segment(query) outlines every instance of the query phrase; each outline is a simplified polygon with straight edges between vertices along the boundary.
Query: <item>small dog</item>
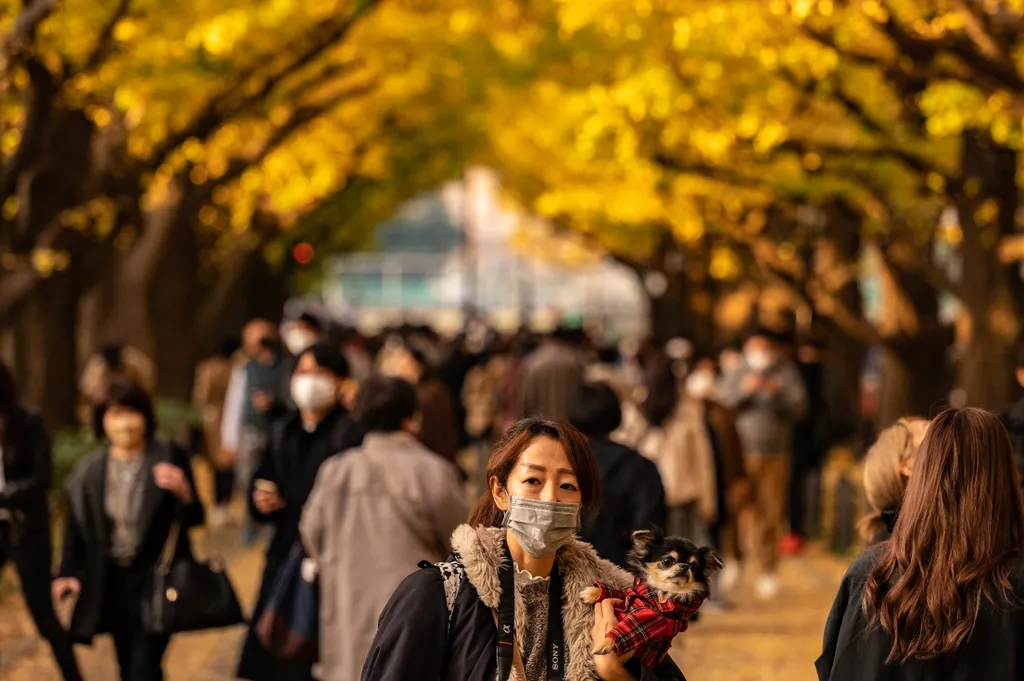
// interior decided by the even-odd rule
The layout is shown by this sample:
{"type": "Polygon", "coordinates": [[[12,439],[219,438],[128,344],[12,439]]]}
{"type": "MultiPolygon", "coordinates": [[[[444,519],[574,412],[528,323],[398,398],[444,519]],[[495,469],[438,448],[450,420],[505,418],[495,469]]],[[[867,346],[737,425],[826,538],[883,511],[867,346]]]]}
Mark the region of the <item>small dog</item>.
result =
{"type": "Polygon", "coordinates": [[[724,565],[711,547],[699,548],[687,539],[664,536],[660,530],[642,530],[634,533],[630,564],[634,577],[634,585],[624,591],[617,591],[599,582],[583,591],[580,596],[585,603],[594,604],[607,599],[619,599],[624,602],[616,608],[617,624],[593,653],[624,655],[631,650],[645,667],[654,667],[662,661],[671,647],[673,638],[687,628],[688,622],[709,595],[711,576],[724,565]]]}

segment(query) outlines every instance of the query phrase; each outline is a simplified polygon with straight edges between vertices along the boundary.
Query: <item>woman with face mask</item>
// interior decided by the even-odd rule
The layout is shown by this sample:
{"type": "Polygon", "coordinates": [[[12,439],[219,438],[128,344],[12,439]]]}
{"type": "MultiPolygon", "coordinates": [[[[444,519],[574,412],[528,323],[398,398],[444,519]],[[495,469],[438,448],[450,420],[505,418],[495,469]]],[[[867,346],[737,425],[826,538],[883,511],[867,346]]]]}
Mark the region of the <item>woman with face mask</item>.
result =
{"type": "MultiPolygon", "coordinates": [[[[359,445],[362,440],[362,430],[351,417],[347,408],[354,394],[354,383],[350,380],[348,363],[338,349],[328,343],[315,343],[298,356],[290,385],[291,396],[298,409],[274,423],[251,484],[249,506],[255,520],[273,525],[274,533],[268,548],[260,593],[251,621],[258,622],[279,572],[299,538],[299,524],[303,507],[312,490],[321,464],[334,455],[359,445]]],[[[311,664],[279,660],[263,647],[252,626],[245,641],[237,677],[254,681],[301,681],[312,678],[311,664]]]]}
{"type": "Polygon", "coordinates": [[[573,681],[683,678],[669,658],[655,670],[645,670],[629,659],[591,653],[615,624],[614,600],[588,607],[578,594],[597,579],[621,587],[632,583],[631,576],[596,555],[592,548],[576,539],[582,518],[598,508],[600,492],[597,465],[583,435],[567,424],[532,418],[516,423],[494,450],[487,467],[488,488],[471,513],[469,523],[458,528],[452,536],[453,554],[446,563],[427,565],[401,583],[381,615],[377,633],[362,670],[362,681],[494,681],[573,681]]]}
{"type": "Polygon", "coordinates": [[[21,407],[11,370],[0,362],[0,574],[9,560],[16,569],[25,601],[39,632],[49,643],[64,681],[78,681],[82,678],[73,652],[71,639],[58,620],[50,594],[50,574],[52,565],[51,520],[48,502],[52,468],[50,440],[40,417],[21,407]]]}
{"type": "Polygon", "coordinates": [[[66,486],[68,510],[58,578],[51,584],[54,600],[78,596],[69,631],[76,642],[90,643],[97,634],[111,633],[122,681],[158,681],[163,678],[162,659],[171,636],[147,633],[143,627],[141,608],[148,580],[161,557],[174,526],[180,527],[174,551],[175,561],[192,555],[187,530],[203,523],[204,513],[196,494],[188,455],[177,447],[156,438],[152,400],[142,388],[125,380],[114,380],[93,418],[97,436],[105,440],[105,445],[76,466],[66,486]]]}

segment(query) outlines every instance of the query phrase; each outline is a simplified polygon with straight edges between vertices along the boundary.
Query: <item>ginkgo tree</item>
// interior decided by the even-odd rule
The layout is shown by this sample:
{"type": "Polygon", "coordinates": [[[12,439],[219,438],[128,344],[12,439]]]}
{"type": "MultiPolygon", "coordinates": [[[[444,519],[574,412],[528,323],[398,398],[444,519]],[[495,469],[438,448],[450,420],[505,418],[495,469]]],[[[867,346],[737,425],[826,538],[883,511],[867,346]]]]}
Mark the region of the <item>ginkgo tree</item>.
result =
{"type": "MultiPolygon", "coordinates": [[[[242,265],[325,200],[345,193],[352,178],[388,178],[392,158],[409,136],[428,139],[446,110],[468,108],[479,85],[464,77],[463,65],[516,52],[516,39],[490,43],[520,20],[516,2],[480,3],[473,21],[454,3],[407,0],[326,0],[322,2],[214,2],[184,7],[156,0],[110,4],[85,0],[62,3],[9,5],[0,12],[6,34],[3,196],[5,252],[0,318],[25,321],[26,346],[47,348],[47,370],[33,397],[52,395],[61,376],[74,375],[73,338],[83,294],[97,295],[99,333],[140,344],[156,356],[161,392],[185,394],[196,357],[218,326],[220,306],[238,297],[242,265]],[[182,326],[191,328],[183,344],[182,326]]],[[[396,199],[404,194],[379,182],[373,185],[396,199]]],[[[424,166],[445,174],[450,167],[427,159],[424,166]]],[[[71,412],[64,403],[47,411],[63,415],[71,412]]]]}
{"type": "MultiPolygon", "coordinates": [[[[957,280],[935,267],[922,246],[948,235],[966,258],[966,242],[979,232],[969,221],[1003,216],[1004,236],[1012,231],[1013,196],[1001,197],[1010,204],[997,211],[978,195],[982,182],[963,166],[973,149],[945,129],[951,112],[938,106],[950,84],[925,70],[944,60],[948,46],[908,57],[907,43],[896,40],[873,3],[640,1],[636,3],[563,2],[558,9],[562,35],[585,44],[601,41],[600,66],[586,70],[591,82],[541,82],[536,87],[534,108],[558,106],[575,120],[560,124],[561,139],[532,139],[547,146],[542,160],[509,177],[526,177],[524,199],[562,224],[600,233],[612,252],[646,255],[665,252],[653,234],[670,235],[682,245],[720,243],[710,263],[719,275],[737,276],[736,244],[775,245],[752,262],[793,260],[809,230],[794,223],[784,239],[764,242],[767,208],[786,208],[792,219],[799,204],[852,205],[865,229],[897,268],[898,292],[915,294],[901,328],[886,328],[886,338],[836,301],[819,281],[811,281],[822,310],[868,342],[887,341],[905,358],[942,356],[942,338],[931,354],[920,352],[920,342],[937,336],[937,292],[948,291],[960,296],[969,315],[984,324],[994,319],[1003,326],[998,334],[974,332],[967,345],[960,378],[973,402],[995,405],[1005,397],[1005,385],[988,390],[982,385],[992,374],[1006,376],[1006,354],[1014,336],[1014,272],[998,260],[999,238],[988,244],[980,260],[957,280]],[[858,35],[857,55],[838,49],[829,37],[852,26],[868,33],[858,35]],[[938,232],[938,214],[951,203],[961,209],[961,230],[938,232]],[[972,366],[970,358],[1002,357],[1003,365],[972,366]],[[996,291],[997,295],[971,301],[967,289],[996,291]],[[976,209],[964,203],[964,190],[974,186],[976,209]]],[[[960,115],[985,139],[1004,144],[989,147],[996,156],[1015,158],[1020,122],[999,113],[1013,99],[1000,90],[989,97],[987,117],[962,105],[960,115]]],[[[506,164],[524,163],[516,154],[527,139],[501,141],[517,124],[503,119],[498,137],[506,164]]],[[[527,116],[518,129],[527,138],[538,122],[527,116]]],[[[848,257],[858,258],[861,240],[846,240],[848,257]]],[[[1002,20],[1004,26],[1021,19],[1012,7],[1002,20]]],[[[1014,178],[1013,162],[1003,162],[1002,178],[1014,178]]],[[[961,90],[972,77],[958,65],[961,90]]],[[[499,116],[516,118],[519,112],[498,106],[499,116]]],[[[847,300],[857,278],[846,276],[847,300]]]]}

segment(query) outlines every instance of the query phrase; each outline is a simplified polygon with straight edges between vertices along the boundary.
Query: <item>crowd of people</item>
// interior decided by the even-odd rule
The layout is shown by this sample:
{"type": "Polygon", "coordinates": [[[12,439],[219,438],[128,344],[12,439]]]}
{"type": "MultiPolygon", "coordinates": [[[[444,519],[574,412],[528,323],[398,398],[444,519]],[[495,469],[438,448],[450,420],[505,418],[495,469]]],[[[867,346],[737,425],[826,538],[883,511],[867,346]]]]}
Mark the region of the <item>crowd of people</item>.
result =
{"type": "MultiPolygon", "coordinates": [[[[20,406],[10,369],[0,365],[0,566],[10,557],[18,571],[27,604],[66,681],[81,679],[71,645],[111,634],[122,681],[160,681],[171,632],[153,626],[153,574],[167,561],[192,559],[188,528],[239,522],[243,544],[265,540],[267,561],[236,674],[251,681],[392,681],[434,678],[491,681],[500,670],[526,680],[683,678],[670,658],[653,670],[640,669],[636,660],[590,652],[616,623],[613,600],[589,607],[573,596],[597,580],[613,586],[632,583],[628,571],[634,530],[654,527],[716,549],[725,564],[704,611],[731,607],[730,595],[745,574],[761,600],[779,596],[779,556],[800,551],[814,521],[816,479],[829,448],[850,431],[831,407],[819,340],[758,328],[712,355],[697,354],[684,340],[632,350],[596,345],[581,328],[503,335],[482,327],[448,340],[427,327],[403,326],[367,338],[308,313],[279,325],[255,319],[196,368],[194,400],[203,417],[197,452],[157,437],[152,364],[133,349],[110,345],[90,363],[81,381],[82,415],[103,445],[77,466],[63,487],[66,505],[59,568],[50,580],[49,439],[39,419],[20,406]],[[316,659],[277,650],[260,628],[297,556],[314,568],[318,586],[316,659]],[[190,454],[205,456],[213,478],[214,502],[205,510],[197,492],[190,454]],[[514,611],[515,654],[503,664],[498,617],[514,611]],[[70,597],[76,600],[69,629],[60,624],[53,606],[70,597]],[[514,564],[514,599],[502,589],[506,557],[514,564]]],[[[1020,594],[1017,564],[1024,523],[1018,468],[1024,457],[1024,399],[999,418],[976,410],[950,410],[932,421],[907,417],[883,432],[865,457],[864,487],[873,512],[861,525],[871,549],[852,568],[839,590],[817,666],[820,679],[903,678],[1018,678],[1015,652],[1008,662],[989,659],[1017,637],[1019,616],[1001,607],[1020,594]],[[939,676],[934,658],[952,656],[966,676],[939,676]]],[[[1024,388],[1024,354],[1017,377],[1024,388]]]]}

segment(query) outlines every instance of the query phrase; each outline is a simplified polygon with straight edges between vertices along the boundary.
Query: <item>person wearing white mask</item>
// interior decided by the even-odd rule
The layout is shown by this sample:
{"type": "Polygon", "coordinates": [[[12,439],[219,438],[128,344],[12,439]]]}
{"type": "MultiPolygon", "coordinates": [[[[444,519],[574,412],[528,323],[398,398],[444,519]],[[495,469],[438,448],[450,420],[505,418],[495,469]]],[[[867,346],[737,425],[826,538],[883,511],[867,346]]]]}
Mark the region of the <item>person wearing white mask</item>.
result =
{"type": "Polygon", "coordinates": [[[304,313],[295,320],[287,321],[282,325],[281,336],[286,348],[291,355],[296,358],[313,345],[325,339],[325,332],[323,324],[317,317],[309,313],[304,313]]]}
{"type": "MultiPolygon", "coordinates": [[[[251,484],[249,495],[250,510],[256,519],[273,525],[274,534],[268,548],[260,593],[251,623],[258,622],[279,572],[299,538],[299,524],[303,507],[312,490],[320,467],[329,458],[359,445],[362,441],[363,430],[350,415],[347,406],[354,396],[354,383],[350,377],[347,361],[338,349],[326,343],[316,343],[300,354],[291,378],[290,391],[297,410],[274,423],[251,484]]],[[[307,681],[312,678],[312,665],[279,660],[262,646],[251,627],[244,646],[237,677],[254,681],[307,681]]]]}
{"type": "Polygon", "coordinates": [[[747,472],[753,485],[751,501],[755,519],[753,548],[760,575],[756,587],[758,596],[766,599],[775,597],[778,590],[777,578],[778,546],[784,527],[790,463],[790,442],[793,425],[802,418],[806,410],[807,396],[802,378],[794,363],[782,357],[776,347],[775,337],[767,330],[759,329],[751,333],[744,345],[742,365],[736,370],[724,376],[715,393],[716,400],[737,412],[737,427],[743,447],[747,472]]]}

